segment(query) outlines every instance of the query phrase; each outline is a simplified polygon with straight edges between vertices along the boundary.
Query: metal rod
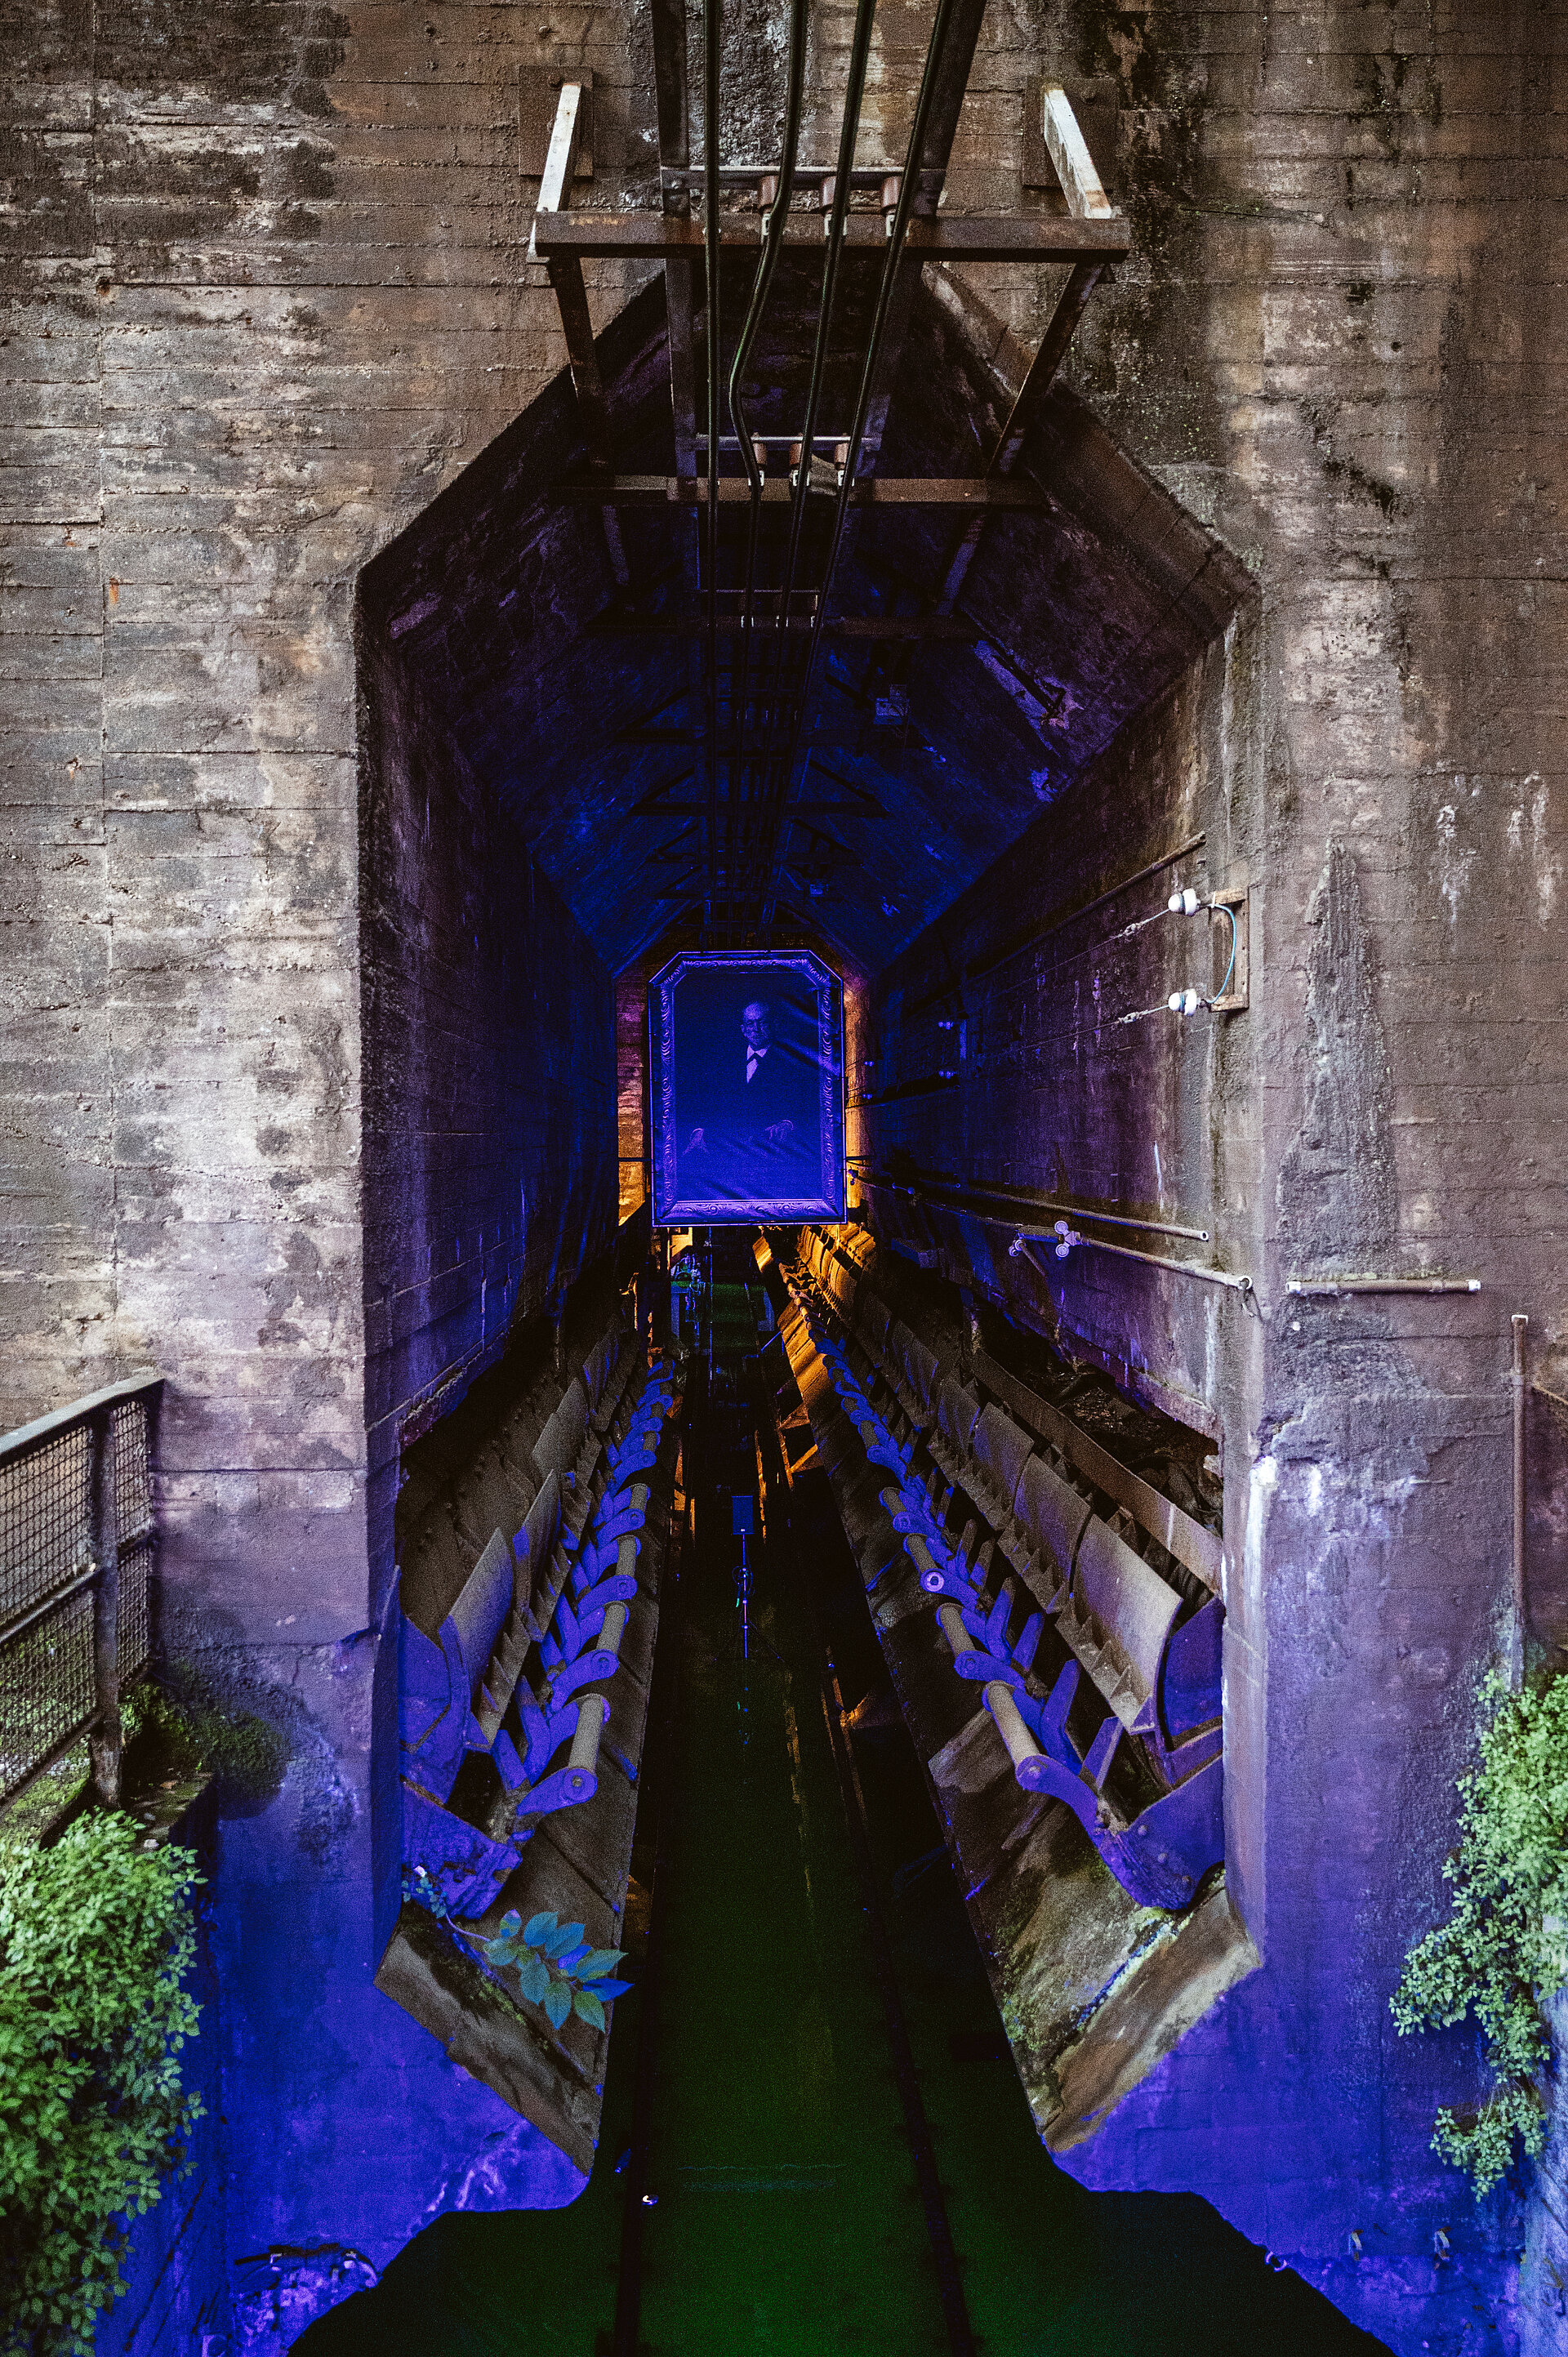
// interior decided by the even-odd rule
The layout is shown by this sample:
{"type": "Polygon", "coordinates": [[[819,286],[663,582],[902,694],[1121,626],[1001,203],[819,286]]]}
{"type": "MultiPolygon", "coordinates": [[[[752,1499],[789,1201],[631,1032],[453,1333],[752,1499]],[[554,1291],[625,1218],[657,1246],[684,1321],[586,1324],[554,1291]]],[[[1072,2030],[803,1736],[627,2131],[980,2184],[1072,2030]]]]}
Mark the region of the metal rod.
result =
{"type": "MultiPolygon", "coordinates": [[[[762,221],[763,241],[750,302],[732,362],[728,383],[729,408],[747,479],[750,493],[742,609],[739,694],[731,695],[736,726],[744,742],[748,695],[763,475],[751,442],[744,390],[746,372],[783,244],[802,114],[805,60],[809,25],[807,0],[790,0],[786,105],[780,181],[777,181],[762,221]]],[[[730,764],[725,804],[733,817],[745,773],[743,754],[730,764]]],[[[726,884],[735,881],[731,862],[726,856],[726,884]]],[[[715,455],[710,444],[710,468],[715,455]]],[[[733,825],[727,836],[733,846],[733,825]]]]}
{"type": "Polygon", "coordinates": [[[965,1188],[926,1179],[912,1184],[874,1177],[872,1183],[885,1186],[891,1191],[921,1197],[941,1205],[944,1195],[958,1195],[963,1202],[993,1203],[1062,1213],[1075,1220],[1080,1218],[1191,1241],[1210,1242],[1212,1233],[1206,1230],[1117,1214],[1072,1204],[982,1188],[965,1188]]]}
{"type": "MultiPolygon", "coordinates": [[[[1076,1238],[1077,1244],[1170,1272],[1181,1274],[1246,1295],[1254,1291],[1251,1276],[1205,1267],[1197,1264],[1153,1254],[1093,1236],[1082,1235],[1076,1238]]],[[[1032,1239],[1020,1232],[1017,1240],[1019,1247],[1044,1276],[1050,1274],[1027,1249],[1031,1241],[1049,1241],[1048,1231],[1044,1236],[1032,1239]]]]}
{"type": "Polygon", "coordinates": [[[1285,1292],[1292,1297],[1334,1298],[1343,1296],[1413,1294],[1417,1295],[1477,1294],[1482,1289],[1479,1278],[1451,1279],[1435,1277],[1346,1277],[1322,1280],[1288,1279],[1285,1292]]]}
{"type": "Polygon", "coordinates": [[[1512,1595],[1513,1611],[1509,1684],[1516,1693],[1522,1685],[1525,1662],[1527,1587],[1527,1417],[1526,1340],[1529,1319],[1523,1312],[1512,1314],[1512,1595]]]}
{"type": "Polygon", "coordinates": [[[89,1540],[97,1574],[93,1586],[93,1643],[95,1714],[89,1736],[91,1786],[100,1806],[115,1807],[120,1802],[122,1732],[118,1647],[119,1556],[114,1409],[105,1406],[95,1411],[89,1422],[89,1540]]]}
{"type": "MultiPolygon", "coordinates": [[[[954,0],[939,0],[918,96],[905,167],[898,183],[897,200],[886,227],[886,252],[857,395],[854,418],[832,520],[820,601],[803,661],[800,700],[775,790],[769,795],[757,842],[755,866],[761,882],[759,903],[764,924],[770,921],[786,813],[812,691],[828,602],[847,526],[850,489],[858,474],[881,382],[881,367],[905,253],[915,242],[911,231],[936,230],[934,221],[957,112],[947,85],[953,61],[946,56],[955,13],[954,0]],[[940,153],[934,160],[931,188],[925,188],[927,130],[939,102],[953,119],[939,123],[940,153]],[[921,199],[921,219],[915,220],[916,199],[921,199]]],[[[972,9],[957,48],[962,51],[963,71],[957,95],[961,99],[980,18],[972,9]]],[[[879,417],[872,447],[874,461],[882,436],[879,417]]]]}

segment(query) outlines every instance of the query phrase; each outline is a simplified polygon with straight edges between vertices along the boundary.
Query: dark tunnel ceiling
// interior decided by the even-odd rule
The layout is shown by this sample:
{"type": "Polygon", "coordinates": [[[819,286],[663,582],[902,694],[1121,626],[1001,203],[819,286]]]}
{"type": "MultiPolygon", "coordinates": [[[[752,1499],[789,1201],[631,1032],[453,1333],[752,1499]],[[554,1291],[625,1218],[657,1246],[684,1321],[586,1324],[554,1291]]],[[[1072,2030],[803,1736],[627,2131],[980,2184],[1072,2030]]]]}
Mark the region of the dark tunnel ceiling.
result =
{"type": "MultiPolygon", "coordinates": [[[[777,902],[779,931],[809,930],[875,974],[1007,848],[1140,708],[1167,687],[1226,624],[1247,584],[1238,562],[1126,457],[1083,404],[1058,384],[1042,405],[1022,456],[1047,506],[991,516],[958,602],[977,642],[827,643],[811,724],[822,737],[797,782],[777,902]],[[905,693],[907,718],[885,716],[905,693]]],[[[552,497],[551,485],[585,468],[570,380],[564,374],[370,567],[362,583],[364,621],[415,685],[425,713],[499,789],[536,856],[613,972],[698,920],[704,877],[703,707],[700,640],[604,631],[607,617],[696,612],[684,568],[696,530],[690,509],[621,509],[628,585],[618,587],[598,507],[552,497]]],[[[1002,424],[994,391],[951,311],[921,285],[878,470],[886,475],[978,475],[1002,424]]],[[[967,519],[929,508],[865,516],[830,609],[854,615],[929,611],[967,519]]],[[[598,341],[623,472],[674,471],[661,278],[622,310],[598,341]]],[[[801,411],[816,278],[787,260],[752,368],[755,432],[786,431],[801,411]]],[[[853,386],[846,351],[821,412],[828,430],[851,413],[853,386]]],[[[726,579],[737,579],[745,508],[725,509],[726,579]]],[[[846,345],[869,287],[862,277],[844,307],[846,345]]],[[[738,321],[746,291],[738,281],[725,307],[738,321]]]]}

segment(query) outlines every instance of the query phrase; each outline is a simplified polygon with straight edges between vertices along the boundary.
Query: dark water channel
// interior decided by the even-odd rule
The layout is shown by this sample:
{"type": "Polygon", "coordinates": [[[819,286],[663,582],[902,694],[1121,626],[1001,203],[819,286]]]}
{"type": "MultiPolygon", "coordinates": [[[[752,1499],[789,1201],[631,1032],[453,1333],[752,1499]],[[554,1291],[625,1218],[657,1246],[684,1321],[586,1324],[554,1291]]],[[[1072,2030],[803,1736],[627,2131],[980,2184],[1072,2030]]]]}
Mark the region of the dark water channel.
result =
{"type": "MultiPolygon", "coordinates": [[[[1086,2194],[1038,2144],[914,1753],[901,1722],[849,1736],[865,1817],[847,1800],[827,1717],[837,1697],[850,1706],[877,1683],[878,1655],[856,1577],[821,1473],[785,1486],[768,1408],[721,1396],[739,1383],[738,1358],[695,1405],[685,1447],[696,1538],[682,1577],[668,1843],[660,1871],[661,1965],[640,2242],[639,2348],[657,2357],[838,2357],[841,2352],[950,2352],[968,2345],[990,2357],[1130,2357],[1135,2352],[1318,2352],[1326,2357],[1382,2348],[1190,2196],[1086,2194]],[[947,2301],[897,2069],[853,1830],[868,1834],[875,1893],[952,2255],[947,2301]],[[743,1649],[730,1492],[756,1494],[762,1527],[746,1546],[753,1580],[743,1649]]],[[[639,2000],[618,2004],[598,2158],[585,2193],[566,2212],[443,2216],[390,2264],[377,2290],[354,2297],[295,2342],[310,2357],[375,2351],[386,2357],[611,2357],[628,2178],[614,2169],[631,2137],[639,2000]]]]}

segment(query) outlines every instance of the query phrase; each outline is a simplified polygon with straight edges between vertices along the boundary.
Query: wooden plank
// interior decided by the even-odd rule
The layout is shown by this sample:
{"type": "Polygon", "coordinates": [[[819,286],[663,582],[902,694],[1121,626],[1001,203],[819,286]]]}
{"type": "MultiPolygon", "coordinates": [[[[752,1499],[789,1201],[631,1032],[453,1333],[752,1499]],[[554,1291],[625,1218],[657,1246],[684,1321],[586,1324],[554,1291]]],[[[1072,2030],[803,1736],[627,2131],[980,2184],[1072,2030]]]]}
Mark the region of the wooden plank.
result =
{"type": "Polygon", "coordinates": [[[574,179],[594,178],[594,107],[592,70],[573,67],[569,73],[564,68],[525,64],[519,68],[519,172],[522,178],[543,177],[562,87],[569,79],[583,88],[581,130],[574,165],[574,179]]]}
{"type": "Polygon", "coordinates": [[[1223,1551],[1220,1537],[1197,1522],[1112,1457],[1083,1429],[983,1352],[973,1354],[974,1377],[1036,1435],[1053,1444],[1086,1478],[1122,1506],[1180,1563],[1217,1594],[1222,1593],[1223,1551]]]}
{"type": "Polygon", "coordinates": [[[1059,84],[1047,84],[1043,92],[1043,128],[1046,145],[1072,216],[1079,219],[1111,219],[1114,213],[1067,94],[1059,84]]]}
{"type": "MultiPolygon", "coordinates": [[[[1046,495],[1033,480],[999,478],[872,478],[853,485],[849,498],[853,506],[905,507],[950,507],[983,511],[1002,509],[1041,511],[1049,505],[1046,495]]],[[[553,486],[551,496],[560,500],[629,506],[705,506],[708,491],[706,479],[677,475],[617,475],[608,480],[564,480],[553,486]]],[[[753,495],[744,477],[725,477],[719,482],[719,504],[746,505],[753,495]]],[[[792,495],[787,476],[765,478],[761,494],[763,504],[789,506],[792,495]]]]}
{"type": "MultiPolygon", "coordinates": [[[[1123,219],[1084,221],[1042,217],[946,215],[910,222],[905,252],[924,261],[1022,262],[1053,264],[1087,261],[1104,264],[1123,259],[1131,250],[1131,233],[1123,219]]],[[[703,242],[702,223],[650,212],[598,213],[547,211],[542,207],[535,220],[535,252],[540,258],[665,260],[672,255],[701,253],[703,242]]],[[[848,251],[879,254],[886,247],[886,230],[880,214],[854,213],[846,223],[844,243],[848,251]]],[[[725,215],[720,240],[722,249],[756,251],[761,239],[758,216],[725,215]]],[[[786,247],[821,251],[823,238],[821,215],[791,213],[782,231],[786,247]]]]}
{"type": "MultiPolygon", "coordinates": [[[[611,464],[608,404],[598,366],[580,255],[568,248],[547,249],[537,238],[541,221],[565,220],[583,125],[583,85],[566,81],[562,88],[541,188],[541,205],[530,246],[531,257],[544,257],[558,305],[590,463],[606,468],[611,464]]],[[[618,545],[618,530],[609,516],[607,536],[617,577],[624,583],[627,574],[618,545]]]]}

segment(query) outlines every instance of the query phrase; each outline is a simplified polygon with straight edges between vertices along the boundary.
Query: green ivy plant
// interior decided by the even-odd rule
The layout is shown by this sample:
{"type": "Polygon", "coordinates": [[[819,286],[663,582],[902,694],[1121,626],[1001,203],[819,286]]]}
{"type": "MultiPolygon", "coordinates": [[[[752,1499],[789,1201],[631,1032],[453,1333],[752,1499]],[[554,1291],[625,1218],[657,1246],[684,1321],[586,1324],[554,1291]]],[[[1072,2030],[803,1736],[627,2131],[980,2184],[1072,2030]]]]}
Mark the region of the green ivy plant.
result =
{"type": "Polygon", "coordinates": [[[606,2028],[605,2006],[631,1987],[629,1981],[608,1977],[628,1951],[595,1948],[585,1941],[583,1923],[560,1924],[555,1911],[536,1913],[525,1925],[518,1910],[507,1910],[493,1936],[473,1932],[453,1919],[438,1888],[423,1866],[404,1874],[404,1893],[446,1923],[454,1935],[470,1943],[493,1970],[515,1970],[524,1997],[542,2008],[554,2030],[560,2030],[572,2012],[596,2029],[606,2028]]]}
{"type": "Polygon", "coordinates": [[[142,1827],[117,1813],[82,1816],[50,1847],[9,1846],[0,1862],[0,2350],[5,2357],[87,2357],[98,2317],[125,2288],[120,2266],[128,2240],[127,2220],[147,2211],[185,2160],[187,2136],[204,2106],[183,2088],[179,2049],[196,2031],[199,2008],[182,1986],[196,1949],[189,1895],[199,1878],[191,1853],[166,1845],[148,1849],[142,1827]]]}
{"type": "Polygon", "coordinates": [[[1444,2107],[1436,2115],[1433,2147],[1444,2159],[1470,2172],[1478,2199],[1498,2183],[1512,2161],[1516,2137],[1531,2159],[1542,2150],[1547,2123],[1541,2080],[1552,2043],[1541,2007],[1568,1979],[1568,1675],[1558,1677],[1538,1693],[1510,1694],[1495,1674],[1482,1688],[1481,1765],[1460,1778],[1460,1845],[1443,1870],[1452,1889],[1452,1916],[1412,1946],[1391,2008],[1401,2035],[1456,2023],[1475,2013],[1495,2089],[1473,2115],[1444,2107]]]}

